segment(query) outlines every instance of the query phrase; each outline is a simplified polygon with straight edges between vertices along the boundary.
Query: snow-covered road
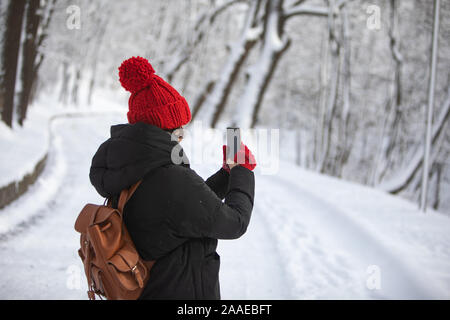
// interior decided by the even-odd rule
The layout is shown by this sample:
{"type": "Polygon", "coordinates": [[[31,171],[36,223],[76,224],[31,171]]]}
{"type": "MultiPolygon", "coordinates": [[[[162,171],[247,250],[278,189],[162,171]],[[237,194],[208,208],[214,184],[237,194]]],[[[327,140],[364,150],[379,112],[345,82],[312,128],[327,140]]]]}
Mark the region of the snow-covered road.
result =
{"type": "MultiPolygon", "coordinates": [[[[413,204],[375,190],[306,171],[282,161],[278,175],[262,175],[257,172],[255,206],[248,232],[240,240],[220,241],[218,251],[221,256],[221,290],[223,299],[297,299],[320,298],[326,299],[407,298],[450,298],[450,218],[433,212],[423,216],[413,204]]],[[[101,203],[103,199],[98,196],[89,181],[88,175],[91,158],[98,146],[109,134],[109,125],[125,121],[123,116],[115,115],[60,119],[53,122],[53,139],[47,166],[35,185],[23,196],[0,212],[0,299],[86,299],[86,284],[77,252],[79,238],[72,226],[84,202],[101,203]]],[[[217,168],[209,167],[192,167],[205,178],[217,168]]]]}

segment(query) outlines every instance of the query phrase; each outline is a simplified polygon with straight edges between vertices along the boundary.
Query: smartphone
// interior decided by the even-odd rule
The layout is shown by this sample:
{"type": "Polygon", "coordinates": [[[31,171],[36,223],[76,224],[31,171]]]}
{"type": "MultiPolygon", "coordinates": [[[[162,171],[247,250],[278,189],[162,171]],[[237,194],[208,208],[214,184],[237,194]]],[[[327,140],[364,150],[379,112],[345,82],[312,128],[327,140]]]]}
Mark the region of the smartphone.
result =
{"type": "Polygon", "coordinates": [[[240,128],[234,127],[227,127],[227,159],[234,159],[235,154],[237,153],[240,148],[241,143],[241,139],[240,128]]]}

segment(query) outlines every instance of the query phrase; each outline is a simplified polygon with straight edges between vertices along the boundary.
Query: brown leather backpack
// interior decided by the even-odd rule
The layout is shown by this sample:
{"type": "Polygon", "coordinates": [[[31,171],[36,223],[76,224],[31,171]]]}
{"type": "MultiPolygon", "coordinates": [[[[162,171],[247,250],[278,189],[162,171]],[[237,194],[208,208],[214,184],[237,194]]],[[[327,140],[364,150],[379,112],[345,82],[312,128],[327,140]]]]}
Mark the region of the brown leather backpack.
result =
{"type": "Polygon", "coordinates": [[[78,251],[79,255],[83,262],[88,283],[88,298],[95,301],[95,293],[101,298],[132,300],[139,298],[149,278],[150,271],[155,261],[145,261],[140,257],[128,232],[123,221],[123,208],[141,182],[141,180],[130,188],[122,191],[119,198],[117,209],[112,208],[109,199],[107,205],[86,204],[80,213],[75,224],[75,230],[81,233],[80,241],[81,247],[78,251]]]}

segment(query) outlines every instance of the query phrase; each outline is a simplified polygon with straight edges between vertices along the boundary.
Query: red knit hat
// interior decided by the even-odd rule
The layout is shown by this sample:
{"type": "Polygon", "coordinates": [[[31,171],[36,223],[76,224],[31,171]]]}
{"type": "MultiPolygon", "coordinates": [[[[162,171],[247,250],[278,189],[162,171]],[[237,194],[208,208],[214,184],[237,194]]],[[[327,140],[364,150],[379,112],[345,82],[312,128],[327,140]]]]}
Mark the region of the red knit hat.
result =
{"type": "Polygon", "coordinates": [[[119,68],[119,79],[122,86],[131,93],[129,100],[129,110],[127,114],[129,123],[144,122],[160,127],[162,129],[172,129],[180,127],[188,123],[191,119],[191,113],[187,101],[171,86],[160,77],[154,74],[155,72],[153,68],[147,59],[140,57],[132,57],[122,62],[119,68]]]}

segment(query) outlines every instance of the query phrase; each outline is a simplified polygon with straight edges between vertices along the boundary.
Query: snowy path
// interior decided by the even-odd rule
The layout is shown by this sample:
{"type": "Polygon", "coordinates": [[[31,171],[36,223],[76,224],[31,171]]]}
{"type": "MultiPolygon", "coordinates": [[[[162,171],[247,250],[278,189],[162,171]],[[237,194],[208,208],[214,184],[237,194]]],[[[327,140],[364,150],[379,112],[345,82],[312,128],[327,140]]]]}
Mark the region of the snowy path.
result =
{"type": "Polygon", "coordinates": [[[260,185],[264,186],[271,185],[270,190],[275,190],[279,193],[278,197],[268,197],[271,191],[264,192],[265,196],[262,200],[266,205],[266,214],[271,214],[273,232],[278,235],[279,250],[285,250],[285,256],[290,258],[285,262],[288,266],[295,284],[294,295],[308,298],[351,297],[384,297],[377,291],[370,291],[365,286],[367,278],[367,268],[372,265],[377,265],[383,273],[382,277],[383,283],[382,289],[393,297],[411,298],[432,297],[431,293],[420,286],[404,264],[390,252],[389,248],[383,247],[372,235],[360,225],[346,216],[345,212],[327,203],[323,198],[317,197],[301,187],[291,185],[288,181],[271,177],[260,185]],[[280,204],[275,201],[283,196],[296,199],[296,205],[280,204]]]}
{"type": "Polygon", "coordinates": [[[109,125],[124,119],[114,116],[72,118],[56,120],[53,124],[54,137],[47,166],[38,182],[21,198],[0,212],[0,225],[11,227],[15,224],[14,214],[22,213],[33,218],[4,233],[0,242],[0,254],[3,258],[0,262],[1,279],[0,284],[0,299],[86,299],[85,280],[81,275],[82,266],[78,256],[79,236],[73,229],[75,219],[85,202],[102,203],[102,198],[93,191],[88,177],[91,158],[99,145],[109,133],[109,125]],[[76,281],[77,275],[80,281],[76,281]]]}
{"type": "MultiPolygon", "coordinates": [[[[255,206],[248,232],[241,239],[232,241],[219,241],[218,251],[221,256],[221,290],[223,299],[260,299],[357,298],[450,298],[450,218],[434,213],[423,215],[418,213],[413,204],[384,194],[378,191],[308,172],[283,162],[277,176],[264,176],[257,173],[255,206]],[[369,290],[366,284],[370,276],[367,271],[370,266],[376,266],[380,272],[381,289],[369,290]]],[[[115,114],[110,116],[61,119],[54,122],[53,129],[54,135],[48,165],[34,187],[16,202],[0,211],[0,295],[0,299],[85,299],[85,281],[77,253],[79,236],[73,229],[74,221],[84,202],[103,202],[89,183],[88,175],[91,157],[100,143],[109,135],[109,125],[125,121],[115,114]]],[[[217,168],[203,167],[194,169],[205,178],[217,168]]]]}

